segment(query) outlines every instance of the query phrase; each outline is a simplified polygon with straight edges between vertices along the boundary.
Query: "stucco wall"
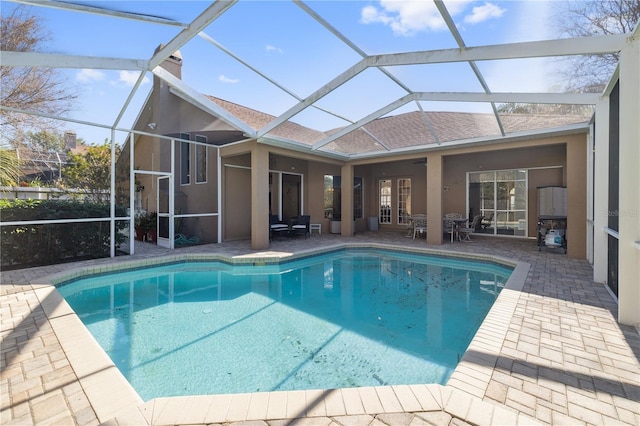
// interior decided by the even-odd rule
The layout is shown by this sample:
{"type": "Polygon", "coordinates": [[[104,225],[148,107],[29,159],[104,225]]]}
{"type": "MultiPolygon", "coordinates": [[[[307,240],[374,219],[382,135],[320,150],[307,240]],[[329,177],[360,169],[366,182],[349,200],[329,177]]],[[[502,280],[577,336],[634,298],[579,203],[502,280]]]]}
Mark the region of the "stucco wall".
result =
{"type": "Polygon", "coordinates": [[[244,239],[250,237],[251,233],[251,173],[250,169],[226,166],[223,169],[223,184],[225,189],[223,192],[223,240],[227,241],[229,240],[244,239]]]}

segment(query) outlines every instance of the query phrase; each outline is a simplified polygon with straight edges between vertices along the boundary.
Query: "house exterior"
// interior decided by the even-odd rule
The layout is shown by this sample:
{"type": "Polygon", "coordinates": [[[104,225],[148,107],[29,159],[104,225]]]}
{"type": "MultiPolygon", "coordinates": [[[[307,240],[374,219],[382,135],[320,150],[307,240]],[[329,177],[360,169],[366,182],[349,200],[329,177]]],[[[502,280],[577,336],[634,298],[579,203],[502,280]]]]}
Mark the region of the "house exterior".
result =
{"type": "MultiPolygon", "coordinates": [[[[494,137],[501,132],[493,115],[449,112],[414,112],[380,118],[371,122],[366,131],[359,129],[332,140],[321,152],[311,150],[312,145],[341,130],[320,132],[287,121],[273,130],[272,135],[297,143],[298,149],[257,142],[223,120],[180,97],[169,85],[156,77],[152,94],[136,126],[140,130],[152,127],[155,133],[183,140],[174,144],[174,215],[219,214],[215,216],[184,217],[179,231],[212,242],[251,238],[255,249],[269,247],[268,216],[275,213],[283,221],[305,213],[326,232],[335,231],[339,220],[339,232],[346,235],[366,230],[373,217],[381,230],[405,230],[411,214],[426,214],[428,218],[428,243],[440,245],[446,232],[440,219],[447,212],[456,212],[467,218],[481,213],[493,222],[482,231],[490,235],[537,238],[537,186],[560,186],[568,188],[567,236],[569,257],[586,258],[586,156],[590,117],[516,114],[503,116],[502,124],[508,137],[494,137]],[[384,140],[393,153],[382,149],[378,139],[384,140]],[[342,190],[353,180],[355,191],[342,190]],[[345,216],[355,218],[352,222],[340,220],[345,216]],[[262,170],[259,178],[251,171],[262,170]]],[[[171,141],[148,136],[137,136],[134,154],[136,170],[171,172],[171,141]]],[[[209,100],[257,130],[275,117],[208,95],[209,100]]],[[[158,205],[157,175],[140,175],[136,177],[143,184],[142,209],[154,211],[158,205]]],[[[165,62],[164,68],[180,79],[182,60],[177,52],[165,62]]]]}
{"type": "Polygon", "coordinates": [[[62,170],[69,162],[69,154],[81,155],[87,151],[88,147],[85,145],[77,143],[77,136],[75,132],[65,130],[64,135],[65,149],[58,151],[48,151],[25,147],[13,148],[17,159],[20,160],[21,176],[21,180],[20,184],[26,185],[31,182],[35,182],[50,185],[62,177],[62,170]]]}

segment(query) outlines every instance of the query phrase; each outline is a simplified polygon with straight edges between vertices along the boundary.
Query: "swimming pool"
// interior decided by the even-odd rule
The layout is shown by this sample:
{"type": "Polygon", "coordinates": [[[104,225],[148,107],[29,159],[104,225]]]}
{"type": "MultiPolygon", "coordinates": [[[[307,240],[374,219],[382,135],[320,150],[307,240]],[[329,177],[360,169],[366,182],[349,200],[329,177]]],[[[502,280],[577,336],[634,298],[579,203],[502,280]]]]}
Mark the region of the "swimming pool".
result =
{"type": "Polygon", "coordinates": [[[391,251],[359,250],[342,250],[275,265],[242,266],[216,262],[181,263],[84,278],[61,286],[59,291],[144,400],[167,396],[303,389],[318,389],[389,384],[445,383],[511,273],[511,268],[500,265],[391,251]]]}

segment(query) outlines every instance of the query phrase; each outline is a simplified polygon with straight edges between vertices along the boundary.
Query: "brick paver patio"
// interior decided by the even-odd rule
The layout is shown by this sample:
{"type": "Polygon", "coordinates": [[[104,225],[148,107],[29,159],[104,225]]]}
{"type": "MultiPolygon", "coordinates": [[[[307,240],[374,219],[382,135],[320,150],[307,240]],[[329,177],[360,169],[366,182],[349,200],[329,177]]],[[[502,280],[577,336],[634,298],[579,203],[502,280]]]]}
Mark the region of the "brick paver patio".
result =
{"type": "MultiPolygon", "coordinates": [[[[171,255],[167,250],[141,243],[136,246],[137,255],[5,272],[0,277],[1,368],[0,381],[0,423],[4,425],[43,424],[195,424],[235,422],[246,425],[285,425],[293,420],[300,425],[363,425],[564,424],[579,425],[640,424],[640,337],[637,329],[616,323],[617,304],[603,285],[591,282],[592,270],[586,261],[569,259],[559,252],[542,251],[530,240],[475,238],[474,242],[428,247],[422,239],[413,240],[390,232],[361,233],[349,238],[326,235],[272,242],[269,254],[295,252],[342,243],[381,243],[494,255],[529,263],[522,291],[501,292],[500,304],[495,305],[447,385],[391,386],[323,391],[300,391],[158,399],[143,403],[120,377],[103,353],[88,341],[77,317],[60,303],[59,295],[45,284],[46,277],[77,268],[171,255]]],[[[232,257],[252,253],[247,241],[182,248],[175,253],[218,253],[232,257]]]]}

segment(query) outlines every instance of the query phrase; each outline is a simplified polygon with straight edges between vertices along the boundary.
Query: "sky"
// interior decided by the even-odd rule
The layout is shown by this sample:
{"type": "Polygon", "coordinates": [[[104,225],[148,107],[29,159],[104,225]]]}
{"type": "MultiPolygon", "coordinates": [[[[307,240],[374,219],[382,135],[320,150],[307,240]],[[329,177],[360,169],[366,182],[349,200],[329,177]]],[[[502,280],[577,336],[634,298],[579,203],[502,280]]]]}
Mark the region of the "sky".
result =
{"type": "MultiPolygon", "coordinates": [[[[195,37],[180,49],[183,60],[183,80],[197,91],[275,115],[282,113],[359,61],[361,56],[318,23],[297,4],[283,0],[240,0],[204,30],[205,35],[285,89],[277,87],[202,37],[195,37]]],[[[427,0],[333,1],[305,1],[307,6],[368,55],[452,48],[458,47],[432,2],[427,0]]],[[[86,56],[149,59],[159,44],[168,42],[179,33],[180,28],[42,7],[30,7],[31,12],[42,18],[50,37],[43,51],[86,56]]],[[[552,22],[555,15],[554,2],[538,1],[459,1],[444,2],[466,45],[475,46],[555,38],[552,22]]],[[[69,118],[111,126],[115,123],[125,101],[130,95],[134,98],[117,126],[124,129],[132,126],[152,86],[153,74],[147,73],[140,88],[132,96],[132,88],[138,77],[138,72],[91,69],[67,69],[58,71],[78,97],[69,118]]],[[[408,93],[377,69],[368,69],[319,101],[317,105],[331,110],[344,119],[340,119],[310,107],[292,119],[298,123],[322,131],[348,125],[408,93]]],[[[477,64],[492,92],[529,92],[557,90],[554,72],[558,61],[540,60],[488,61],[477,64]]],[[[456,91],[483,92],[468,63],[388,67],[389,71],[413,91],[456,91]]],[[[211,4],[205,1],[72,1],[78,3],[113,10],[157,16],[187,24],[211,4]]],[[[87,143],[102,143],[111,136],[109,130],[66,122],[63,127],[74,131],[87,143]]],[[[488,104],[421,102],[424,110],[490,112],[488,104]]],[[[417,109],[413,103],[392,112],[396,114],[417,109]]],[[[3,0],[3,14],[18,5],[3,0]]],[[[116,141],[121,142],[127,133],[117,132],[116,141]]]]}

